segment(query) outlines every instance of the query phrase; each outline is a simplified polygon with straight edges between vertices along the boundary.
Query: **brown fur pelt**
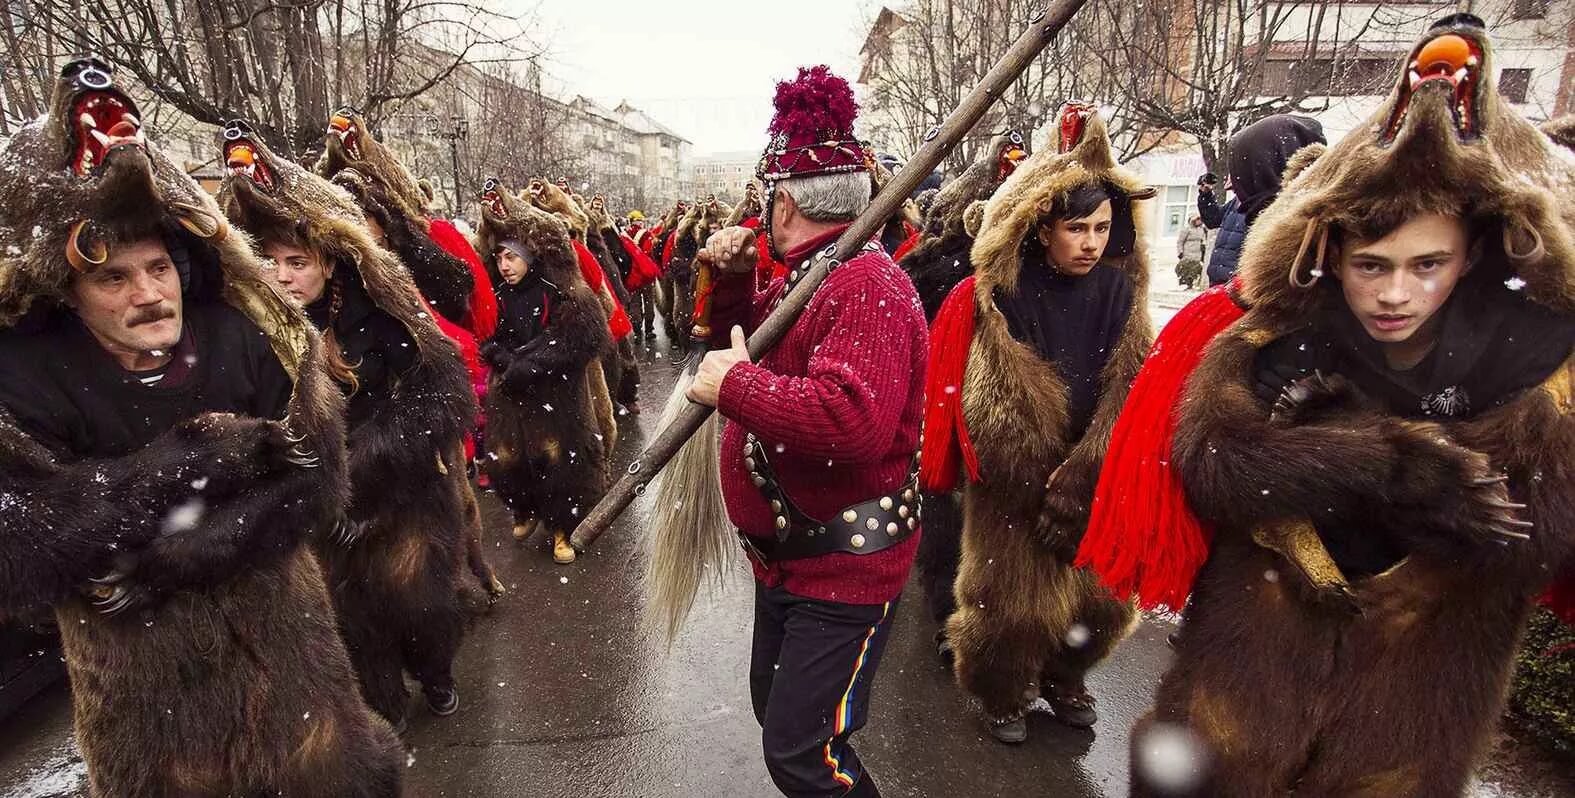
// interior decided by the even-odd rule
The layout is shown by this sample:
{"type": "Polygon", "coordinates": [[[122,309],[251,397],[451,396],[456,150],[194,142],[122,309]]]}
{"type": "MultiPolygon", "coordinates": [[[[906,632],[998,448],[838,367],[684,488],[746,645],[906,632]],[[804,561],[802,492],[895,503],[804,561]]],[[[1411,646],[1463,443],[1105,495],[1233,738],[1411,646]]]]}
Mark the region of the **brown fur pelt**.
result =
{"type": "Polygon", "coordinates": [[[973,271],[969,254],[974,236],[965,228],[965,214],[973,203],[987,201],[1001,184],[1002,160],[1007,150],[1017,147],[1008,134],[998,134],[963,173],[940,189],[923,222],[920,243],[903,258],[901,265],[913,281],[920,294],[928,318],[932,320],[952,288],[973,271]]]}
{"type": "MultiPolygon", "coordinates": [[[[456,346],[437,328],[398,256],[374,243],[359,206],[346,190],[274,154],[261,142],[242,138],[225,146],[250,146],[257,165],[271,171],[274,180],[263,182],[232,171],[217,196],[230,220],[263,240],[300,240],[353,275],[336,275],[336,279],[359,279],[376,308],[394,318],[412,336],[418,355],[414,367],[394,377],[387,396],[363,418],[349,418],[348,445],[352,494],[347,509],[348,541],[326,540],[318,549],[332,583],[341,627],[369,704],[396,726],[404,719],[408,697],[401,669],[408,670],[430,689],[452,689],[450,669],[464,626],[459,604],[464,543],[469,529],[460,493],[449,475],[466,467],[456,455],[479,410],[456,346]]],[[[355,183],[353,169],[339,172],[355,183]]]]}
{"type": "Polygon", "coordinates": [[[590,226],[589,217],[579,203],[575,202],[572,196],[556,185],[544,180],[536,179],[531,181],[520,197],[543,211],[556,216],[566,225],[572,238],[584,243],[590,226]]]}
{"type": "Polygon", "coordinates": [[[476,287],[469,265],[437,244],[429,234],[430,221],[425,217],[413,217],[405,214],[401,205],[393,200],[383,183],[353,168],[344,168],[332,176],[332,182],[347,191],[355,200],[367,217],[381,227],[387,239],[387,247],[395,253],[411,275],[421,295],[446,319],[458,322],[467,318],[473,293],[476,287]]]}
{"type": "Polygon", "coordinates": [[[478,244],[495,282],[502,285],[496,262],[497,242],[513,239],[525,246],[528,263],[560,291],[548,330],[526,345],[502,374],[494,370],[487,400],[487,454],[480,459],[493,485],[520,522],[539,520],[554,532],[570,532],[605,490],[609,464],[604,424],[611,420],[611,406],[596,358],[611,347],[606,315],[581,277],[566,225],[559,218],[535,208],[499,186],[492,201],[482,202],[478,244]],[[550,369],[540,367],[550,359],[550,369]]]}
{"type": "MultiPolygon", "coordinates": [[[[308,536],[328,526],[349,492],[342,398],[327,374],[320,340],[303,315],[269,284],[245,234],[229,230],[216,203],[162,152],[133,145],[118,146],[93,170],[79,177],[67,164],[86,135],[70,110],[79,96],[68,81],[57,83],[51,114],[20,129],[0,158],[0,325],[11,329],[30,307],[57,308],[73,271],[62,253],[79,221],[83,248],[178,223],[205,279],[223,282],[222,298],[260,328],[295,383],[287,427],[320,461],[317,469],[292,469],[264,480],[253,473],[258,446],[281,425],[256,419],[208,416],[178,426],[140,452],[97,466],[119,472],[147,462],[182,460],[188,450],[234,466],[214,473],[213,480],[228,480],[234,497],[210,503],[193,528],[165,532],[140,550],[122,588],[157,585],[160,599],[113,617],[99,614],[80,591],[56,605],[72,692],[77,738],[94,796],[275,792],[307,796],[391,796],[399,794],[403,757],[391,729],[367,710],[353,687],[355,677],[337,632],[324,577],[306,545],[308,536]]],[[[73,467],[42,456],[36,443],[0,417],[0,490],[19,478],[30,482],[70,476],[73,467]]],[[[63,496],[64,504],[30,516],[35,524],[58,514],[67,530],[83,499],[63,496]]],[[[160,501],[154,504],[123,507],[127,520],[172,509],[160,501]]]]}
{"type": "MultiPolygon", "coordinates": [[[[1254,360],[1260,348],[1330,312],[1345,312],[1331,271],[1304,243],[1330,224],[1366,236],[1423,213],[1463,214],[1483,224],[1486,254],[1476,266],[1482,286],[1519,277],[1528,300],[1566,316],[1575,312],[1575,170],[1493,90],[1491,49],[1482,29],[1454,19],[1443,29],[1477,42],[1483,51],[1475,90],[1481,137],[1461,138],[1448,105],[1435,90],[1419,90],[1391,142],[1380,139],[1407,84],[1404,78],[1375,115],[1301,172],[1253,226],[1241,259],[1243,290],[1254,309],[1216,340],[1188,384],[1173,448],[1190,505],[1215,530],[1210,557],[1197,579],[1175,663],[1162,679],[1154,712],[1133,735],[1135,759],[1147,729],[1161,723],[1193,734],[1211,765],[1194,795],[1252,798],[1281,795],[1461,796],[1500,714],[1521,629],[1536,595],[1575,550],[1575,503],[1569,498],[1575,465],[1575,359],[1556,370],[1540,385],[1467,419],[1410,420],[1371,406],[1342,380],[1329,380],[1312,416],[1277,419],[1253,393],[1254,360]],[[1326,549],[1319,530],[1337,527],[1399,547],[1399,563],[1376,575],[1347,578],[1326,549]],[[1526,541],[1507,541],[1492,533],[1507,500],[1527,505],[1516,514],[1535,525],[1526,541]],[[1500,241],[1523,247],[1509,257],[1500,241]]],[[[1138,779],[1134,795],[1170,795],[1138,779]]]]}
{"type": "Polygon", "coordinates": [[[723,223],[723,227],[731,227],[741,225],[745,220],[759,216],[763,213],[763,209],[757,184],[753,180],[746,185],[744,200],[734,207],[723,223]]]}
{"type": "Polygon", "coordinates": [[[977,320],[962,392],[965,421],[980,459],[982,480],[965,489],[962,559],[955,588],[958,608],[946,627],[956,653],[955,669],[959,683],[980,699],[988,716],[1001,719],[1018,713],[1045,680],[1069,688],[1082,688],[1082,675],[1126,634],[1134,614],[1129,605],[1115,601],[1086,573],[1071,569],[1064,545],[1047,545],[1045,538],[1070,539],[1080,535],[1111,428],[1152,339],[1146,303],[1148,276],[1142,205],[1127,212],[1132,234],[1129,252],[1107,250],[1100,266],[1119,269],[1132,281],[1133,304],[1117,346],[1103,370],[1100,397],[1087,431],[1076,441],[1067,436],[1067,386],[1052,364],[1041,360],[1031,347],[1013,339],[994,301],[995,290],[1015,291],[1022,245],[1060,193],[1096,180],[1124,197],[1142,197],[1150,192],[1135,176],[1115,166],[1102,120],[1091,116],[1081,142],[1068,153],[1043,152],[1023,165],[996,193],[984,212],[983,226],[971,252],[976,275],[977,320]],[[1078,623],[1089,633],[1082,646],[1065,642],[1078,623]],[[1056,511],[1051,529],[1039,529],[1038,518],[1044,510],[1056,511]]]}
{"type": "Polygon", "coordinates": [[[343,108],[335,112],[335,121],[342,119],[348,124],[342,133],[331,127],[325,138],[325,149],[312,171],[322,178],[330,178],[347,168],[352,168],[385,186],[390,200],[406,218],[427,219],[429,197],[415,177],[389,149],[371,133],[364,117],[351,109],[343,108]]]}

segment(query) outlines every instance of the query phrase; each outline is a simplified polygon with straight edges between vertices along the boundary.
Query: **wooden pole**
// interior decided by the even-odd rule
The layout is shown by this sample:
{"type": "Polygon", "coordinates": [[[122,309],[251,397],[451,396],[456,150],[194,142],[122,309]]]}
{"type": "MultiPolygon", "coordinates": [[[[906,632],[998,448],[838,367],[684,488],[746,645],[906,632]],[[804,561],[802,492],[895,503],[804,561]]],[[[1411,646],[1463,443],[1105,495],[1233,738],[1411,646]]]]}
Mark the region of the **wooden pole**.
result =
{"type": "MultiPolygon", "coordinates": [[[[927,132],[924,144],[829,249],[814,258],[808,272],[749,338],[748,349],[754,361],[781,342],[833,267],[858,252],[974,126],[990,106],[1011,86],[1081,7],[1086,0],[1057,0],[1037,15],[1000,60],[942,124],[927,132]]],[[[571,543],[580,549],[593,543],[613,522],[707,419],[715,409],[691,402],[633,462],[573,532],[571,543]]]]}

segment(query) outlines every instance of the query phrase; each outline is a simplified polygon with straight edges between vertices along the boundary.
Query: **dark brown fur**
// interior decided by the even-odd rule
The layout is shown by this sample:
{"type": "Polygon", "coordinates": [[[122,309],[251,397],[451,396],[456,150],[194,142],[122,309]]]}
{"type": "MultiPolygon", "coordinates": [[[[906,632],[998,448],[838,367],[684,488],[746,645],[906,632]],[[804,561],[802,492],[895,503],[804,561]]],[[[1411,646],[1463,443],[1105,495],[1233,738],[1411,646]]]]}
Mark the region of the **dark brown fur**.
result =
{"type": "Polygon", "coordinates": [[[220,202],[231,219],[263,239],[299,236],[327,258],[356,271],[374,305],[400,322],[413,338],[419,354],[416,366],[397,376],[387,399],[365,419],[353,419],[348,443],[352,493],[345,520],[361,533],[347,545],[327,540],[318,550],[328,572],[342,630],[369,704],[396,726],[404,719],[408,697],[401,671],[407,670],[430,691],[453,687],[450,668],[462,635],[464,619],[460,606],[462,549],[471,529],[454,475],[464,473],[460,444],[477,414],[476,400],[458,353],[425,310],[409,275],[395,255],[374,244],[357,204],[339,187],[271,153],[261,142],[254,142],[257,160],[273,170],[279,187],[271,192],[243,176],[229,175],[220,191],[220,202]]]}
{"type": "MultiPolygon", "coordinates": [[[[1523,226],[1538,230],[1546,252],[1513,265],[1533,301],[1564,313],[1575,312],[1575,205],[1567,198],[1573,170],[1492,91],[1491,54],[1484,40],[1483,141],[1460,142],[1443,104],[1419,94],[1395,143],[1383,147],[1375,139],[1394,100],[1300,174],[1254,226],[1242,256],[1244,291],[1255,309],[1216,340],[1189,382],[1173,450],[1192,506],[1215,529],[1211,556],[1197,580],[1175,664],[1160,682],[1155,711],[1134,733],[1134,757],[1147,729],[1159,722],[1188,728],[1206,750],[1211,766],[1196,795],[1249,798],[1283,795],[1460,796],[1501,711],[1519,634],[1534,597],[1574,548],[1575,505],[1569,489],[1575,476],[1575,362],[1560,368],[1542,385],[1472,419],[1434,423],[1408,421],[1344,400],[1296,423],[1270,423],[1268,407],[1251,393],[1256,350],[1311,320],[1332,285],[1293,289],[1286,275],[1330,266],[1296,259],[1310,222],[1368,233],[1423,212],[1469,213],[1499,228],[1523,226]],[[1384,573],[1349,581],[1328,556],[1313,522],[1357,525],[1367,534],[1397,540],[1410,554],[1384,573]],[[1473,484],[1500,470],[1508,476],[1507,497],[1527,505],[1519,516],[1534,523],[1531,540],[1500,544],[1487,531],[1505,488],[1473,484]]],[[[1136,795],[1159,795],[1137,769],[1136,795]]],[[[1502,255],[1482,268],[1504,268],[1502,255]]]]}
{"type": "MultiPolygon", "coordinates": [[[[394,734],[360,702],[319,567],[303,543],[327,524],[348,493],[342,398],[327,376],[318,337],[302,315],[265,281],[246,235],[234,232],[191,244],[210,247],[225,279],[224,299],[264,330],[284,366],[297,380],[289,411],[289,426],[321,460],[319,469],[289,469],[264,479],[244,468],[227,475],[229,499],[210,503],[201,521],[191,529],[163,534],[135,551],[128,584],[148,598],[139,611],[111,617],[98,614],[80,592],[56,605],[74,703],[77,740],[88,767],[91,792],[99,796],[280,793],[305,796],[398,795],[402,757],[394,734]]],[[[70,274],[62,249],[72,223],[89,218],[101,233],[131,229],[159,220],[186,219],[210,234],[224,223],[217,205],[188,177],[158,151],[119,149],[105,168],[80,179],[61,166],[73,149],[63,125],[73,95],[61,84],[50,117],[20,131],[0,158],[0,241],[17,249],[0,257],[0,326],[12,327],[30,305],[59,303],[70,274]]],[[[253,466],[277,423],[206,415],[176,428],[136,455],[94,465],[130,473],[139,463],[183,461],[187,453],[253,466]]],[[[74,468],[40,459],[37,446],[12,427],[0,422],[0,480],[71,478],[74,468]]],[[[128,520],[168,511],[163,498],[127,509],[128,520]]],[[[54,509],[67,520],[86,509],[73,502],[54,509]]]]}
{"type": "Polygon", "coordinates": [[[604,491],[609,468],[596,398],[599,370],[595,359],[611,345],[606,316],[580,275],[565,223],[499,188],[499,196],[505,207],[502,217],[487,203],[482,203],[478,247],[495,282],[502,284],[496,265],[497,243],[509,239],[519,240],[527,250],[527,261],[561,292],[548,330],[527,346],[502,373],[494,371],[487,399],[487,452],[479,458],[499,496],[510,506],[519,524],[539,520],[553,532],[570,532],[604,491]],[[567,378],[534,379],[528,372],[547,361],[567,378]]]}
{"type": "Polygon", "coordinates": [[[928,318],[932,320],[952,288],[973,271],[969,254],[974,236],[964,225],[965,214],[973,203],[987,201],[1003,181],[998,177],[1003,155],[1013,144],[1006,134],[994,136],[980,155],[964,172],[941,189],[923,222],[921,242],[903,258],[901,265],[913,281],[920,294],[928,318]]]}
{"type": "Polygon", "coordinates": [[[1085,571],[1071,569],[1064,545],[1046,545],[1046,534],[1068,540],[1080,535],[1112,425],[1153,336],[1146,309],[1147,265],[1139,210],[1131,215],[1138,226],[1135,251],[1103,261],[1126,272],[1134,286],[1133,306],[1116,351],[1111,354],[1102,377],[1103,389],[1090,427],[1079,440],[1067,440],[1066,386],[1052,364],[1042,361],[1030,347],[1014,340],[992,298],[995,289],[1015,290],[1021,244],[1058,193],[1097,178],[1133,195],[1145,187],[1113,163],[1103,123],[1093,118],[1080,145],[1068,154],[1043,153],[1023,165],[990,200],[972,255],[976,273],[977,324],[963,388],[965,420],[980,459],[982,481],[965,488],[962,558],[955,589],[958,608],[946,627],[956,653],[955,670],[959,683],[980,699],[988,716],[1001,719],[1020,711],[1047,679],[1067,687],[1082,687],[1083,675],[1125,635],[1134,616],[1130,605],[1113,600],[1085,571]],[[1075,647],[1064,642],[1077,623],[1089,631],[1088,643],[1075,647]],[[1045,508],[1057,510],[1052,530],[1040,530],[1037,519],[1045,508]],[[1059,468],[1056,484],[1042,488],[1059,468]]]}

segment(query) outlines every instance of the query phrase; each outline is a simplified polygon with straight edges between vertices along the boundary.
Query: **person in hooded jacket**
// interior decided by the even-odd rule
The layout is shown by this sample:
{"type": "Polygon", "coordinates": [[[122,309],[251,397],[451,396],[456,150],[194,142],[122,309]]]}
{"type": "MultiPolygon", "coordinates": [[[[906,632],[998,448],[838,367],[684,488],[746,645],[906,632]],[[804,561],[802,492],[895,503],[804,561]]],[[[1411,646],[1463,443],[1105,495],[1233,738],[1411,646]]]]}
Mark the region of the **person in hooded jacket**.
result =
{"type": "Polygon", "coordinates": [[[1247,234],[1258,215],[1273,202],[1279,192],[1283,173],[1292,155],[1310,144],[1325,142],[1321,124],[1312,118],[1280,113],[1260,120],[1237,132],[1229,142],[1229,165],[1230,187],[1235,196],[1222,207],[1211,190],[1201,180],[1198,202],[1199,213],[1208,228],[1218,228],[1207,268],[1209,286],[1226,284],[1236,271],[1238,259],[1247,234]]]}

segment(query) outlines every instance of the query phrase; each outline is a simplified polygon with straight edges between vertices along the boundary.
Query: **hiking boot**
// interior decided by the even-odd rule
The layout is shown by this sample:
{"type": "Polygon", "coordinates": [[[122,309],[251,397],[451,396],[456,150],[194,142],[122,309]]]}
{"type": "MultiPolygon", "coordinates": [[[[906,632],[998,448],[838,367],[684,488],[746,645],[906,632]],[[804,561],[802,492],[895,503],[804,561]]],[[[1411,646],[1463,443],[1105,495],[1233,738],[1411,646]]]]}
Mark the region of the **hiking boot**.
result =
{"type": "Polygon", "coordinates": [[[521,522],[516,522],[513,526],[511,532],[515,540],[522,542],[528,539],[534,533],[537,523],[534,519],[521,522]]]}
{"type": "Polygon", "coordinates": [[[1025,715],[1019,713],[1016,717],[1005,720],[990,720],[990,734],[999,742],[1011,745],[1021,744],[1026,741],[1028,734],[1028,727],[1025,715]]]}
{"type": "Polygon", "coordinates": [[[446,717],[455,713],[459,707],[459,695],[456,687],[451,685],[445,688],[425,691],[426,702],[430,711],[435,715],[441,717],[446,717]]]}
{"type": "Polygon", "coordinates": [[[558,532],[553,534],[553,559],[556,564],[570,564],[576,561],[577,553],[569,542],[566,533],[558,532]]]}
{"type": "Polygon", "coordinates": [[[1044,696],[1057,720],[1068,726],[1075,728],[1091,728],[1097,721],[1097,714],[1095,710],[1095,700],[1083,685],[1068,687],[1051,684],[1049,694],[1044,696]]]}

